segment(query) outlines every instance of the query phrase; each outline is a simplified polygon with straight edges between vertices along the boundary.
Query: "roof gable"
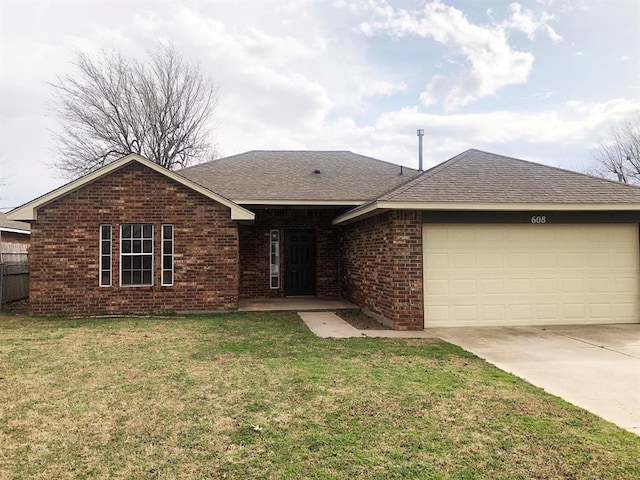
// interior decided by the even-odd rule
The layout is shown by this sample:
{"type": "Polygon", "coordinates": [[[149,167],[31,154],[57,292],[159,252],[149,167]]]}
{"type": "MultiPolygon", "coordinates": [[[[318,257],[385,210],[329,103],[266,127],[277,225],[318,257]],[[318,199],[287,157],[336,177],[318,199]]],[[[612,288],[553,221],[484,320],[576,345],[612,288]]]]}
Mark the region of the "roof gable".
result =
{"type": "Polygon", "coordinates": [[[10,220],[22,220],[29,221],[37,219],[37,209],[67,195],[131,163],[136,162],[159,173],[164,176],[185,186],[209,198],[230,208],[232,220],[254,220],[254,214],[226,198],[208,189],[137,154],[130,154],[122,158],[86,175],[75,180],[13,210],[7,215],[10,220]]]}
{"type": "Polygon", "coordinates": [[[421,202],[528,203],[572,204],[603,204],[640,203],[640,188],[625,184],[545,165],[477,150],[469,150],[427,171],[417,179],[394,190],[380,197],[379,200],[421,202]]]}
{"type": "Polygon", "coordinates": [[[251,151],[193,166],[179,171],[181,175],[220,193],[238,203],[249,204],[288,204],[298,203],[358,205],[374,199],[414,178],[419,174],[416,170],[346,151],[264,151],[251,151]]]}
{"type": "Polygon", "coordinates": [[[334,220],[335,225],[392,209],[449,210],[494,210],[498,211],[539,209],[576,211],[581,210],[611,211],[616,210],[640,211],[640,187],[625,184],[540,164],[472,149],[428,170],[418,177],[368,203],[346,213],[334,220]]]}

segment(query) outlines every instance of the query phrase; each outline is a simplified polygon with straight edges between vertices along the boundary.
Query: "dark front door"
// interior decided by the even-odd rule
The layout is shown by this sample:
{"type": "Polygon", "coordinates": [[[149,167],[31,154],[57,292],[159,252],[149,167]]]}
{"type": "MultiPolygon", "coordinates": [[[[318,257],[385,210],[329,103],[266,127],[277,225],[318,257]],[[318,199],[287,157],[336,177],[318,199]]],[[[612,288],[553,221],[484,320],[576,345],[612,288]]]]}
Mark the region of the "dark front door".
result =
{"type": "Polygon", "coordinates": [[[314,232],[305,230],[297,230],[295,231],[285,231],[285,236],[284,240],[285,244],[285,295],[315,295],[315,251],[314,232]]]}

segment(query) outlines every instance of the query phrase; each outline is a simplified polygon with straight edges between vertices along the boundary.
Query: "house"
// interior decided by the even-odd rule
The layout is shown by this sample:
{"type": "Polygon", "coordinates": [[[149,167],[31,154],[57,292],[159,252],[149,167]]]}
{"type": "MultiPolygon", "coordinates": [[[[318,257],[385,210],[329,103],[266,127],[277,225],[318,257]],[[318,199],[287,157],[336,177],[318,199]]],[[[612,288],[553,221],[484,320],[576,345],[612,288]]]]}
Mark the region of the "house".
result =
{"type": "Polygon", "coordinates": [[[30,242],[30,224],[13,220],[9,220],[5,213],[0,212],[0,264],[9,262],[24,261],[27,256],[30,242]]]}
{"type": "Polygon", "coordinates": [[[11,211],[8,218],[32,223],[30,308],[34,314],[236,310],[240,298],[296,296],[345,297],[395,329],[417,329],[433,326],[508,325],[639,322],[640,313],[640,188],[472,149],[423,173],[349,152],[253,151],[170,172],[134,153],[11,211]]]}

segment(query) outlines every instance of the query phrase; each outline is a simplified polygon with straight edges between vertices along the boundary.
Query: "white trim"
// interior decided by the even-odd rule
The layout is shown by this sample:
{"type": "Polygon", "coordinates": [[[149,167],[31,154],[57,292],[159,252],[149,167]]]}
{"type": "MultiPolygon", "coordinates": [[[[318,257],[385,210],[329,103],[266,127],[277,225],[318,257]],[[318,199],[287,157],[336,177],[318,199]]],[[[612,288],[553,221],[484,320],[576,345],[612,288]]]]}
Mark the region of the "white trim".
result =
{"type": "Polygon", "coordinates": [[[10,228],[6,227],[0,227],[0,232],[14,233],[30,235],[31,234],[30,230],[26,230],[10,228]]]}
{"type": "Polygon", "coordinates": [[[52,191],[13,210],[7,214],[7,219],[22,221],[37,220],[37,210],[42,207],[80,188],[93,182],[134,161],[155,171],[231,209],[231,220],[254,220],[255,215],[251,212],[228,199],[214,192],[137,154],[130,154],[105,166],[80,178],[52,191]]]}
{"type": "Polygon", "coordinates": [[[174,285],[174,250],[175,230],[173,224],[161,224],[161,286],[170,286],[174,285]],[[164,245],[166,240],[164,234],[165,227],[171,227],[171,250],[170,254],[167,254],[164,249],[164,245]],[[170,255],[171,259],[171,269],[164,269],[164,257],[170,255]],[[164,283],[164,273],[171,271],[171,283],[164,283]]]}
{"type": "Polygon", "coordinates": [[[378,202],[382,208],[395,209],[434,210],[441,210],[480,211],[484,210],[491,211],[523,211],[536,210],[559,211],[640,211],[640,203],[607,203],[603,204],[599,203],[588,204],[584,203],[575,204],[567,203],[459,203],[434,203],[412,202],[400,202],[383,201],[378,202]]]}
{"type": "Polygon", "coordinates": [[[337,225],[354,220],[360,217],[367,218],[365,217],[377,214],[382,213],[379,206],[379,202],[374,202],[367,205],[362,206],[350,211],[343,214],[334,219],[332,222],[333,225],[337,225]]]}
{"type": "Polygon", "coordinates": [[[112,286],[113,280],[113,230],[111,224],[100,224],[99,229],[99,235],[100,239],[99,244],[99,287],[108,287],[112,286]],[[102,251],[103,242],[107,241],[102,235],[103,227],[109,227],[109,253],[108,255],[110,260],[109,277],[109,283],[102,283],[102,279],[103,271],[107,271],[103,267],[103,257],[106,256],[102,251]]]}
{"type": "Polygon", "coordinates": [[[330,200],[326,201],[320,200],[298,200],[256,199],[236,199],[232,200],[237,204],[246,205],[259,205],[306,206],[358,206],[367,203],[367,201],[349,200],[330,200]]]}
{"type": "MultiPolygon", "coordinates": [[[[121,223],[119,229],[120,233],[119,240],[119,258],[120,262],[119,269],[119,286],[124,288],[133,287],[154,287],[154,259],[155,255],[154,234],[154,224],[148,223],[132,223],[128,222],[126,223],[121,223]],[[123,261],[122,263],[123,255],[129,257],[140,256],[151,256],[151,284],[122,284],[123,261]],[[151,226],[151,244],[152,248],[150,254],[141,252],[137,253],[130,252],[124,255],[122,251],[122,245],[123,237],[122,232],[124,224],[133,226],[135,225],[139,225],[143,227],[142,237],[139,238],[142,243],[141,250],[144,250],[144,240],[148,237],[144,237],[144,226],[147,225],[151,226]]],[[[134,237],[128,237],[129,239],[134,237]]]]}
{"type": "Polygon", "coordinates": [[[281,283],[280,260],[280,231],[277,229],[270,229],[269,234],[269,288],[275,290],[279,289],[281,283]],[[273,264],[272,259],[273,251],[274,245],[276,250],[276,257],[277,263],[273,264]],[[277,286],[273,286],[272,281],[275,278],[277,278],[277,286]],[[275,264],[276,268],[274,273],[273,268],[275,264]],[[273,235],[276,234],[276,237],[274,241],[273,235]]]}
{"type": "Polygon", "coordinates": [[[640,203],[578,204],[536,203],[445,203],[410,202],[376,201],[347,212],[333,220],[332,224],[337,225],[374,215],[390,210],[419,210],[423,211],[436,210],[463,211],[527,211],[531,210],[546,211],[640,211],[640,203]]]}

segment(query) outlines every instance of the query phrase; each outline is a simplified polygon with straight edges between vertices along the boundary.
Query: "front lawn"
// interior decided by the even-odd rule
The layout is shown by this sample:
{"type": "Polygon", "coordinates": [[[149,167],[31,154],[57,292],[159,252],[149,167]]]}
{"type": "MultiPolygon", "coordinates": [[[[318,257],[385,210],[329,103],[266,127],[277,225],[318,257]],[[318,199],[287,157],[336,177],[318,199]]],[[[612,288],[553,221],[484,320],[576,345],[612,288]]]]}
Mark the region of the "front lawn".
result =
{"type": "Polygon", "coordinates": [[[426,479],[508,479],[640,479],[640,438],[509,375],[456,347],[436,340],[363,338],[336,340],[315,338],[295,314],[234,314],[180,318],[67,319],[47,320],[0,314],[0,478],[19,479],[97,478],[238,479],[426,479]]]}

